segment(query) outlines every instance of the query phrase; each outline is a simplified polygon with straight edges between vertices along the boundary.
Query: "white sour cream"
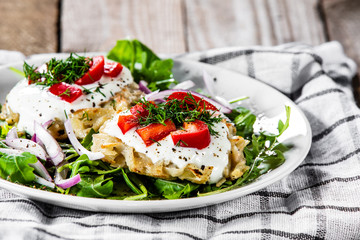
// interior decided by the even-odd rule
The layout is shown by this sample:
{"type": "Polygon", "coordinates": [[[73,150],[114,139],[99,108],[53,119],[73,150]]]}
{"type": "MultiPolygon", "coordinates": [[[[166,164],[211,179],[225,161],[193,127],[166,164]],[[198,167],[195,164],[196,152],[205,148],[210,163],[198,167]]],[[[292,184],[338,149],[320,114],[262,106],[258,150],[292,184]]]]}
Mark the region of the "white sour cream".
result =
{"type": "Polygon", "coordinates": [[[122,72],[115,78],[103,76],[100,80],[94,83],[81,86],[74,84],[73,85],[83,90],[84,94],[71,103],[62,100],[57,96],[49,92],[47,87],[34,84],[28,85],[28,80],[26,79],[21,80],[9,93],[6,99],[6,104],[7,108],[20,115],[19,121],[17,126],[19,130],[24,130],[33,135],[34,120],[41,124],[53,119],[57,118],[62,121],[66,120],[65,112],[70,113],[83,108],[100,107],[100,104],[109,100],[114,94],[118,92],[127,85],[133,82],[132,76],[129,70],[125,67],[123,67],[122,72]],[[85,95],[83,88],[89,89],[92,93],[85,95]],[[102,86],[97,93],[95,90],[101,85],[102,86]]]}
{"type": "Polygon", "coordinates": [[[225,123],[221,122],[219,123],[215,123],[213,129],[220,134],[217,136],[211,136],[211,141],[209,146],[201,150],[194,148],[179,147],[175,146],[170,135],[159,141],[160,145],[155,143],[147,147],[141,138],[137,133],[135,128],[130,129],[129,131],[123,134],[117,124],[119,115],[129,115],[128,110],[115,115],[113,119],[109,120],[104,126],[103,131],[109,135],[116,137],[123,141],[126,144],[134,148],[136,151],[144,154],[151,159],[153,163],[160,161],[171,162],[180,168],[184,168],[187,164],[192,163],[198,167],[205,166],[214,166],[210,178],[209,183],[215,183],[223,178],[223,172],[228,163],[229,159],[228,155],[231,148],[231,144],[228,138],[228,129],[225,123]]]}

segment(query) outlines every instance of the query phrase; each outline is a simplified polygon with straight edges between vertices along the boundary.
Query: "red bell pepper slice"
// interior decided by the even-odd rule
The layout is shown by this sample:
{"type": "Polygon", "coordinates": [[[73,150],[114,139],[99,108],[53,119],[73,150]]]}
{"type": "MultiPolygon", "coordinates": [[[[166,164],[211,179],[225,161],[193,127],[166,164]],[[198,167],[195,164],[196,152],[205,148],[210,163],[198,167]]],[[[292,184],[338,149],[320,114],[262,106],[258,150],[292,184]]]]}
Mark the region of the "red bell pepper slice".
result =
{"type": "Polygon", "coordinates": [[[107,76],[112,77],[116,77],[122,72],[123,68],[123,67],[120,63],[114,62],[106,62],[104,66],[104,75],[107,76]]]}
{"type": "Polygon", "coordinates": [[[164,121],[165,125],[164,125],[160,123],[154,123],[142,128],[137,129],[136,131],[140,136],[144,142],[146,146],[149,146],[156,142],[157,142],[169,135],[171,132],[176,131],[176,127],[174,123],[169,119],[164,121]]]}
{"type": "Polygon", "coordinates": [[[149,111],[148,110],[144,108],[144,104],[140,103],[137,104],[130,109],[130,112],[135,116],[140,116],[145,118],[149,115],[149,111]]]}
{"type": "Polygon", "coordinates": [[[97,57],[93,57],[92,61],[90,64],[90,68],[87,73],[86,73],[79,79],[75,81],[75,84],[82,85],[90,84],[99,80],[102,76],[104,72],[104,56],[95,56],[97,57]]]}
{"type": "MultiPolygon", "coordinates": [[[[173,92],[168,98],[168,100],[176,99],[181,101],[185,99],[185,102],[189,105],[194,105],[194,103],[188,93],[184,92],[173,92]]],[[[218,110],[215,106],[199,97],[194,95],[192,95],[194,101],[195,100],[199,105],[200,109],[203,109],[204,105],[206,110],[213,110],[218,111],[218,110]]]]}
{"type": "Polygon", "coordinates": [[[82,90],[76,87],[71,85],[64,82],[60,82],[53,85],[49,88],[49,91],[53,94],[60,97],[60,99],[68,102],[71,103],[81,96],[82,94],[82,90]]]}
{"type": "Polygon", "coordinates": [[[133,115],[120,115],[118,119],[118,125],[124,135],[128,130],[129,130],[134,127],[138,126],[139,125],[138,121],[138,117],[133,115]]]}
{"type": "Polygon", "coordinates": [[[130,109],[130,111],[132,115],[120,115],[118,121],[118,125],[124,135],[130,129],[139,125],[139,116],[146,118],[149,113],[148,110],[145,109],[142,103],[138,103],[130,109]]]}
{"type": "Polygon", "coordinates": [[[196,120],[192,122],[184,122],[183,127],[186,130],[179,130],[171,133],[171,136],[173,141],[175,145],[179,145],[183,147],[195,148],[200,149],[206,148],[210,143],[211,139],[210,137],[210,133],[207,125],[204,121],[196,120]]]}

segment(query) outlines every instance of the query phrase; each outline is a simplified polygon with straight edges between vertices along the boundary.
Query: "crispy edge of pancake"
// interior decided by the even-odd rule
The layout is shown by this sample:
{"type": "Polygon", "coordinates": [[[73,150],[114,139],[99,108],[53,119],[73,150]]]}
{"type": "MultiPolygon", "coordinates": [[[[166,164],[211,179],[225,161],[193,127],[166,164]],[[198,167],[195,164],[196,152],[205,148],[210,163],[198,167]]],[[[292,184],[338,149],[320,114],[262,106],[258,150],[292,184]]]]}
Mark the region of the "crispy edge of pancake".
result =
{"type": "MultiPolygon", "coordinates": [[[[92,127],[97,132],[104,122],[111,118],[114,112],[120,110],[124,110],[128,109],[143,96],[143,92],[138,89],[138,85],[135,83],[131,83],[123,88],[112,97],[109,101],[102,103],[101,108],[87,108],[78,110],[73,113],[69,115],[73,129],[77,138],[83,139],[87,135],[92,127]]],[[[67,139],[67,135],[65,129],[64,124],[62,120],[55,118],[53,122],[48,128],[49,131],[54,138],[61,141],[67,139]]],[[[11,109],[7,108],[4,104],[1,110],[0,115],[0,120],[6,121],[10,125],[16,124],[19,120],[20,115],[11,111],[11,109]]]]}
{"type": "MultiPolygon", "coordinates": [[[[102,152],[105,156],[102,160],[109,163],[112,167],[127,167],[132,172],[157,178],[167,179],[171,180],[177,178],[199,184],[204,184],[208,182],[213,168],[212,166],[207,166],[200,168],[191,163],[182,168],[179,168],[173,164],[172,164],[170,160],[153,163],[151,159],[142,153],[136,152],[134,148],[127,145],[119,139],[102,132],[102,128],[99,133],[93,135],[93,144],[91,150],[95,152],[102,152]]],[[[223,177],[216,185],[219,186],[228,179],[233,180],[241,177],[248,168],[243,153],[243,149],[248,143],[248,141],[239,136],[235,136],[236,130],[232,124],[227,124],[229,131],[228,138],[231,144],[231,149],[229,153],[229,158],[228,165],[224,168],[223,177]]]]}

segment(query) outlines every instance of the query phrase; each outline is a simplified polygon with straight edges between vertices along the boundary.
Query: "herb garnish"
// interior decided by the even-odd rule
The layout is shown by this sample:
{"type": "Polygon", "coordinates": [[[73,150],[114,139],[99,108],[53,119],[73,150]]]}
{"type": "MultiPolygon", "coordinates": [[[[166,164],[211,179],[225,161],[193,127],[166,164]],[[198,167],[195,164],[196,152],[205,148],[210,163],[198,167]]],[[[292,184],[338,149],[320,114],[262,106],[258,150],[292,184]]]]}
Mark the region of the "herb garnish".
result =
{"type": "Polygon", "coordinates": [[[223,119],[219,116],[217,116],[215,111],[206,110],[204,105],[202,103],[204,101],[196,101],[192,94],[188,93],[182,100],[174,99],[169,99],[165,102],[160,103],[155,105],[155,104],[144,99],[141,99],[138,104],[141,104],[144,109],[148,111],[148,116],[143,116],[139,113],[139,124],[145,126],[154,123],[159,123],[165,125],[165,121],[168,119],[171,119],[177,127],[182,127],[184,122],[192,122],[196,120],[200,120],[206,123],[209,129],[210,135],[219,135],[213,128],[215,123],[218,123],[223,119]]]}
{"type": "Polygon", "coordinates": [[[69,96],[70,96],[70,92],[71,93],[69,88],[67,89],[62,93],[58,95],[59,97],[64,95],[69,96]]]}
{"type": "Polygon", "coordinates": [[[90,88],[86,88],[82,86],[81,85],[83,93],[87,95],[90,94],[92,94],[96,92],[100,94],[104,97],[106,97],[106,95],[100,90],[103,89],[106,84],[106,83],[104,84],[98,83],[98,86],[96,87],[90,88]],[[93,91],[91,90],[96,89],[93,91]]]}
{"type": "Polygon", "coordinates": [[[46,69],[44,69],[44,72],[38,72],[37,67],[31,66],[24,61],[23,70],[26,77],[33,83],[40,85],[51,86],[57,83],[64,82],[71,84],[81,77],[89,70],[92,59],[84,56],[80,56],[72,52],[67,59],[63,59],[57,60],[56,58],[52,58],[49,62],[46,63],[46,69]]]}
{"type": "Polygon", "coordinates": [[[88,113],[89,112],[85,111],[80,119],[81,120],[87,119],[85,120],[89,121],[89,118],[88,113]]]}

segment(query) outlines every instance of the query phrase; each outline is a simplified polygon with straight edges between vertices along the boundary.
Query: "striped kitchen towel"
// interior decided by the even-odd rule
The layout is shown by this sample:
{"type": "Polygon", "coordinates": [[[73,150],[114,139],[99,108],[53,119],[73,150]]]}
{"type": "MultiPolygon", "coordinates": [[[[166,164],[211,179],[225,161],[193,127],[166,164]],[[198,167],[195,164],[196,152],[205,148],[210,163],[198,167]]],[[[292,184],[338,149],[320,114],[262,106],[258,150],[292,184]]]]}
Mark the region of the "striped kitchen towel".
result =
{"type": "Polygon", "coordinates": [[[290,97],[303,111],[310,122],[313,134],[312,146],[308,155],[299,167],[287,177],[257,192],[222,204],[186,211],[156,214],[117,214],[81,211],[63,208],[30,200],[0,189],[0,239],[160,239],[360,239],[360,112],[353,99],[351,80],[356,71],[356,64],[344,55],[341,45],[335,41],[315,47],[299,44],[289,44],[276,47],[224,48],[182,55],[183,58],[215,65],[242,73],[268,84],[290,97]]]}

